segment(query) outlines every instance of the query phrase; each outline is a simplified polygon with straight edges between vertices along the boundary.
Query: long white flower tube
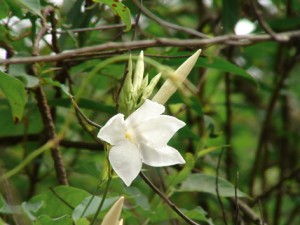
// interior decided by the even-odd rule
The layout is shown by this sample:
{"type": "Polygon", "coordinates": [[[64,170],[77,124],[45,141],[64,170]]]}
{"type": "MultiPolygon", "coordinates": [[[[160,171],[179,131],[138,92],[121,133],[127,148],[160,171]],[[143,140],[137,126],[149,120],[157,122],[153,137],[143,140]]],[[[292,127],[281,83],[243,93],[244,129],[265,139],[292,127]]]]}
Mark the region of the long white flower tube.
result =
{"type": "Polygon", "coordinates": [[[184,122],[174,117],[166,115],[161,115],[165,110],[165,106],[149,100],[145,100],[145,102],[124,121],[124,115],[119,113],[111,118],[100,130],[97,137],[108,143],[112,146],[109,152],[109,160],[113,169],[128,187],[138,175],[141,170],[143,163],[156,167],[166,166],[185,163],[185,161],[177,150],[167,145],[168,142],[177,131],[185,125],[184,122]]]}
{"type": "Polygon", "coordinates": [[[124,197],[122,196],[117,200],[107,213],[103,219],[101,225],[121,225],[123,224],[123,220],[121,219],[120,221],[119,219],[123,205],[124,201],[124,197]]]}
{"type": "Polygon", "coordinates": [[[174,94],[178,87],[182,84],[189,74],[194,66],[201,52],[201,48],[199,50],[187,59],[175,72],[175,73],[168,78],[152,99],[154,101],[161,104],[165,104],[166,101],[174,94]]]}

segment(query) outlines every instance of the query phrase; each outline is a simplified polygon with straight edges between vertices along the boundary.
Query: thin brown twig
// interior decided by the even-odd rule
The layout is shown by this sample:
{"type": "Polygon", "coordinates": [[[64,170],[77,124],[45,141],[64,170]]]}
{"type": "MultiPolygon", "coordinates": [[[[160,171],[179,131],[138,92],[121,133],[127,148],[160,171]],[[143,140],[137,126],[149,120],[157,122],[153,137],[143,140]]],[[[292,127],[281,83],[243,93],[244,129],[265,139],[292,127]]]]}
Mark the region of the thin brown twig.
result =
{"type": "MultiPolygon", "coordinates": [[[[60,142],[60,146],[70,148],[81,149],[85,149],[93,151],[99,151],[104,148],[102,147],[104,146],[99,143],[97,143],[82,141],[75,141],[63,139],[60,142]]],[[[23,135],[17,135],[15,136],[8,136],[0,137],[0,141],[1,145],[0,146],[6,146],[15,145],[23,141],[24,139],[23,135]]],[[[26,138],[27,138],[27,141],[36,141],[36,142],[40,141],[42,134],[28,134],[26,138]]]]}
{"type": "Polygon", "coordinates": [[[255,178],[259,169],[260,169],[260,162],[262,161],[261,156],[265,154],[265,149],[267,141],[269,137],[269,131],[273,113],[277,102],[280,96],[281,91],[284,86],[285,82],[294,66],[296,62],[300,60],[300,55],[298,54],[288,60],[284,62],[283,68],[287,68],[285,70],[277,72],[280,74],[278,81],[270,97],[270,99],[267,108],[265,117],[263,123],[261,132],[259,136],[258,144],[256,149],[254,162],[251,169],[250,176],[249,185],[250,191],[250,195],[253,195],[254,189],[255,178]]]}
{"type": "Polygon", "coordinates": [[[219,173],[220,165],[222,157],[224,150],[224,148],[222,148],[221,152],[218,159],[216,171],[216,182],[215,180],[217,198],[220,206],[221,208],[224,224],[227,225],[227,220],[224,207],[223,204],[220,194],[219,189],[219,173]]]}
{"type": "Polygon", "coordinates": [[[140,172],[140,175],[147,185],[163,199],[174,211],[175,212],[184,220],[189,224],[194,225],[201,225],[200,223],[196,223],[196,222],[189,218],[181,212],[179,208],[163,193],[153,184],[143,172],[140,172]]]}
{"type": "Polygon", "coordinates": [[[92,121],[82,112],[80,108],[72,96],[71,99],[71,100],[76,110],[84,119],[87,123],[99,129],[102,127],[102,126],[92,121]]]}
{"type": "Polygon", "coordinates": [[[234,201],[236,207],[235,214],[235,224],[239,225],[237,224],[239,224],[240,216],[240,208],[238,202],[238,195],[237,197],[238,186],[239,174],[237,171],[236,176],[234,188],[235,192],[234,201]]]}
{"type": "MultiPolygon", "coordinates": [[[[234,169],[234,165],[233,146],[231,145],[232,137],[232,122],[233,118],[232,111],[232,100],[231,102],[232,89],[231,85],[232,83],[231,78],[231,74],[228,72],[226,72],[224,77],[225,89],[225,100],[226,116],[225,127],[224,125],[225,133],[225,139],[226,143],[224,144],[229,145],[229,146],[226,152],[225,157],[226,166],[225,170],[226,172],[227,180],[231,181],[232,177],[232,170],[234,169]]],[[[232,61],[232,57],[234,49],[234,47],[233,46],[229,46],[225,51],[226,56],[227,60],[232,61]]]]}
{"type": "MultiPolygon", "coordinates": [[[[58,34],[62,34],[70,32],[74,33],[78,33],[85,32],[95,31],[99,30],[100,31],[114,29],[122,28],[124,27],[125,29],[126,25],[124,24],[115,24],[111,25],[105,25],[94,27],[84,28],[68,29],[60,31],[57,31],[58,34]]],[[[135,26],[135,23],[132,23],[132,26],[135,26]]]]}
{"type": "Polygon", "coordinates": [[[159,24],[160,25],[169,28],[174,29],[178,31],[186,33],[197,37],[203,38],[207,38],[208,36],[196,30],[190,28],[179,26],[181,25],[174,24],[164,20],[160,18],[154,14],[149,10],[143,6],[140,2],[136,0],[132,0],[147,17],[148,17],[159,24]]]}
{"type": "MultiPolygon", "coordinates": [[[[171,46],[184,47],[192,47],[197,48],[211,45],[222,44],[241,46],[249,45],[254,43],[268,41],[272,40],[272,37],[268,34],[261,35],[229,35],[219,36],[211,38],[201,39],[190,39],[180,40],[168,38],[159,38],[152,40],[142,40],[123,42],[111,42],[93,46],[88,47],[84,47],[72,50],[68,50],[58,54],[54,55],[39,56],[31,57],[13,58],[5,60],[0,60],[0,64],[21,64],[39,62],[52,62],[62,60],[69,58],[75,58],[80,57],[84,54],[94,52],[103,52],[105,55],[105,51],[112,50],[121,50],[130,48],[141,49],[151,47],[171,46]]],[[[298,37],[300,36],[300,30],[279,33],[276,35],[286,36],[287,38],[298,37]]]]}
{"type": "Polygon", "coordinates": [[[233,198],[234,197],[230,198],[231,202],[236,203],[241,211],[245,214],[247,218],[248,218],[253,222],[258,225],[266,225],[266,223],[258,216],[256,212],[251,209],[247,204],[242,201],[238,199],[236,200],[237,199],[233,198]]]}
{"type": "Polygon", "coordinates": [[[279,189],[284,182],[286,182],[286,181],[296,177],[298,175],[300,175],[300,167],[297,167],[289,173],[282,177],[276,184],[272,186],[265,192],[257,196],[252,203],[253,205],[258,203],[260,201],[266,198],[275,191],[279,189]]]}
{"type": "Polygon", "coordinates": [[[253,10],[259,22],[262,27],[275,41],[280,42],[286,42],[289,40],[283,36],[278,36],[267,23],[263,17],[262,14],[258,8],[256,1],[257,0],[250,0],[253,10]]]}

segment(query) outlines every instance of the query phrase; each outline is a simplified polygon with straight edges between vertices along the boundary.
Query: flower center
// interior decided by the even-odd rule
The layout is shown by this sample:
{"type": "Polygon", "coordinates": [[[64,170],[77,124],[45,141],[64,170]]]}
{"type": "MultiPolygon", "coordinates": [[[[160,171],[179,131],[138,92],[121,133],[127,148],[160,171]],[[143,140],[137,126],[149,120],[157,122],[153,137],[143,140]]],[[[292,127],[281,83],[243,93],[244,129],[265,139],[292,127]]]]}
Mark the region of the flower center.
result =
{"type": "Polygon", "coordinates": [[[133,138],[130,132],[127,131],[125,134],[125,138],[130,141],[134,140],[133,139],[133,138]]]}

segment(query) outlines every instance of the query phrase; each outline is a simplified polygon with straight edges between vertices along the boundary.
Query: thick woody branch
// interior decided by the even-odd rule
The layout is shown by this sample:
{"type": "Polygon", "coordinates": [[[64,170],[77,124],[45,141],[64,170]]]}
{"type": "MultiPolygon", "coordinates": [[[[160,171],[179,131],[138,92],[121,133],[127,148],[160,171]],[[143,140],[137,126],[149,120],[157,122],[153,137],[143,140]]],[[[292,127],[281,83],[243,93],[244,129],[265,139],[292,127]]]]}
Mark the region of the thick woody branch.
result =
{"type": "MultiPolygon", "coordinates": [[[[37,102],[37,105],[41,115],[44,127],[45,137],[46,141],[53,140],[51,139],[56,139],[55,127],[53,119],[51,115],[51,111],[47,101],[46,95],[41,85],[34,90],[35,97],[37,102]]],[[[64,185],[68,185],[68,182],[66,172],[61,154],[59,147],[59,144],[57,144],[51,148],[51,155],[53,159],[54,163],[54,167],[56,172],[56,176],[59,184],[64,185]]],[[[47,22],[44,18],[42,21],[42,27],[36,37],[34,41],[33,47],[32,54],[38,56],[39,54],[39,45],[40,41],[46,32],[48,28],[47,22]]],[[[45,19],[49,13],[54,9],[50,7],[45,8],[43,13],[45,19]]],[[[36,76],[37,74],[36,69],[34,63],[32,66],[32,74],[36,76]]]]}
{"type": "MultiPolygon", "coordinates": [[[[27,57],[17,58],[13,58],[6,60],[0,60],[0,64],[19,64],[39,62],[53,62],[73,58],[80,57],[84,54],[90,53],[101,52],[106,55],[106,51],[113,50],[140,49],[152,47],[172,46],[181,47],[189,47],[196,48],[203,47],[211,45],[223,44],[240,46],[244,46],[259,42],[263,42],[273,40],[272,36],[268,34],[261,35],[229,35],[219,36],[211,38],[199,39],[187,39],[183,40],[164,38],[159,38],[152,40],[143,40],[123,42],[112,42],[98,45],[71,50],[68,50],[58,54],[54,55],[41,56],[27,57]]],[[[295,31],[277,33],[277,36],[283,37],[289,39],[295,37],[300,37],[300,29],[295,31]]]]}
{"type": "MultiPolygon", "coordinates": [[[[80,149],[84,149],[94,151],[100,151],[105,148],[103,147],[105,146],[101,145],[101,142],[97,143],[92,142],[80,141],[75,141],[63,139],[59,141],[60,146],[68,148],[80,149]]],[[[15,145],[24,141],[24,137],[23,135],[19,135],[17,136],[8,136],[0,137],[0,141],[1,145],[0,146],[6,146],[15,145]]],[[[42,134],[30,134],[26,136],[26,140],[29,141],[35,141],[37,142],[41,140],[42,134]]]]}
{"type": "MultiPolygon", "coordinates": [[[[38,87],[35,91],[35,99],[36,97],[38,107],[41,114],[45,130],[46,140],[56,139],[55,127],[54,122],[52,118],[50,108],[47,102],[45,94],[42,88],[38,87]]],[[[52,156],[57,177],[58,183],[64,185],[68,185],[68,182],[66,173],[61,154],[59,147],[59,145],[55,145],[55,146],[51,148],[51,156],[52,156]]]]}

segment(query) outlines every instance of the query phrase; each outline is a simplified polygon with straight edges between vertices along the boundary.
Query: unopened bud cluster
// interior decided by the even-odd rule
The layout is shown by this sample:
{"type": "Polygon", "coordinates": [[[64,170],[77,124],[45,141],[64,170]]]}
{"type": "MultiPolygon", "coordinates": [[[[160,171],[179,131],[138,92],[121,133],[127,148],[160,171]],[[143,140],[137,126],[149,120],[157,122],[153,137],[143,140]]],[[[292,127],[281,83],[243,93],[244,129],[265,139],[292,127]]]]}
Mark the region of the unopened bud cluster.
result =
{"type": "Polygon", "coordinates": [[[144,78],[144,58],[143,51],[141,51],[140,55],[139,55],[135,69],[134,73],[133,75],[132,60],[130,55],[128,65],[127,72],[123,87],[120,94],[120,104],[121,110],[125,115],[129,115],[132,112],[138,107],[148,98],[149,98],[161,76],[161,73],[157,74],[149,83],[148,73],[144,78]]]}

